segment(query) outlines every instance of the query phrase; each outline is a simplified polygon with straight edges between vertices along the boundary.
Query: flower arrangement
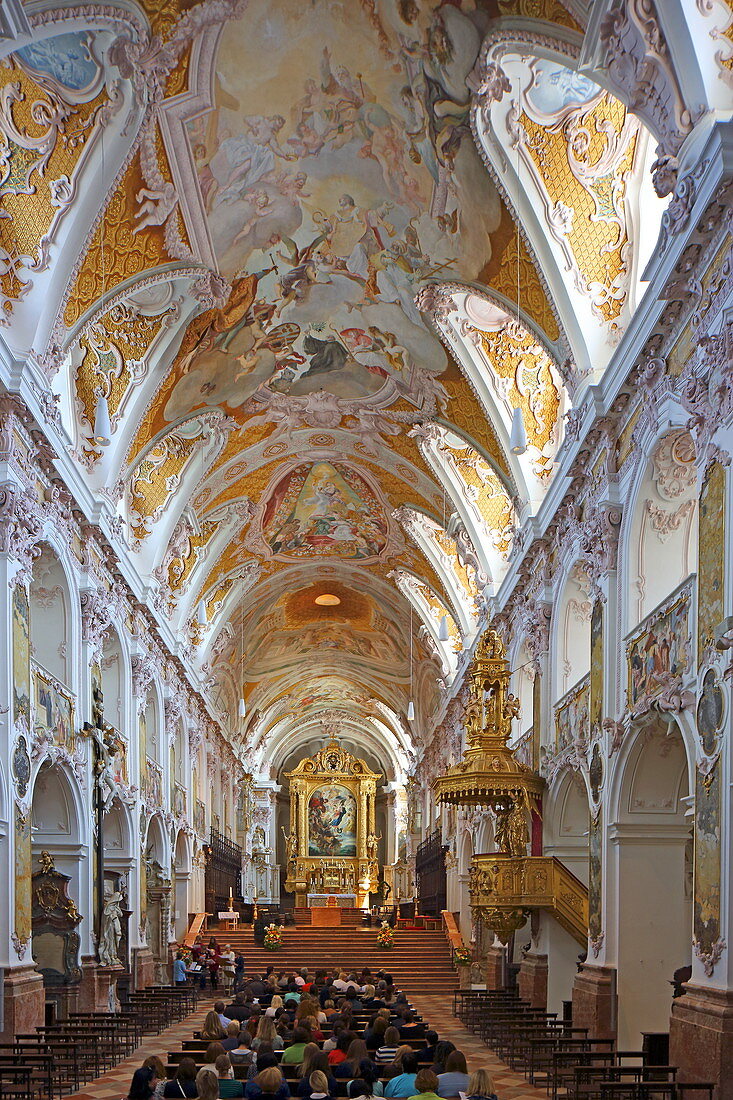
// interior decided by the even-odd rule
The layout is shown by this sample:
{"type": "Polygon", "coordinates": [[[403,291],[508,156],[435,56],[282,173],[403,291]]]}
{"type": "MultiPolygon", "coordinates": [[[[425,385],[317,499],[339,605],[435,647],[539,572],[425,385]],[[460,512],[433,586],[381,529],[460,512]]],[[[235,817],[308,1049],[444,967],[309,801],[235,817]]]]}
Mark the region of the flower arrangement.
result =
{"type": "Polygon", "coordinates": [[[469,966],[471,962],[471,956],[469,951],[464,947],[462,948],[458,948],[454,950],[453,961],[456,966],[461,967],[469,966]]]}
{"type": "Polygon", "coordinates": [[[263,944],[266,949],[272,951],[277,950],[282,945],[282,932],[281,928],[272,922],[265,930],[263,944]]]}
{"type": "Polygon", "coordinates": [[[394,936],[395,935],[394,930],[387,921],[382,921],[381,926],[377,933],[377,944],[382,948],[388,949],[393,946],[394,936]]]}

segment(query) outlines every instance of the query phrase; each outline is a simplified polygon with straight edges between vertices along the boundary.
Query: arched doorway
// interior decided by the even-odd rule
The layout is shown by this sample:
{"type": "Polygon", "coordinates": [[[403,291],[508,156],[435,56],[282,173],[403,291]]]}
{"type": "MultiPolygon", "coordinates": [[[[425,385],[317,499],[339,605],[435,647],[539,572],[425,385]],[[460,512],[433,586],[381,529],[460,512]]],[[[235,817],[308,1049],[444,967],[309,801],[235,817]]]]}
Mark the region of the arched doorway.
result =
{"type": "Polygon", "coordinates": [[[675,970],[691,962],[692,885],[691,872],[692,822],[686,815],[685,801],[690,792],[688,758],[679,728],[660,719],[652,722],[637,734],[622,765],[617,811],[609,836],[611,857],[615,856],[615,874],[609,874],[609,883],[616,882],[618,998],[618,1043],[620,1049],[639,1049],[642,1031],[668,1032],[671,1001],[670,981],[675,970]]]}

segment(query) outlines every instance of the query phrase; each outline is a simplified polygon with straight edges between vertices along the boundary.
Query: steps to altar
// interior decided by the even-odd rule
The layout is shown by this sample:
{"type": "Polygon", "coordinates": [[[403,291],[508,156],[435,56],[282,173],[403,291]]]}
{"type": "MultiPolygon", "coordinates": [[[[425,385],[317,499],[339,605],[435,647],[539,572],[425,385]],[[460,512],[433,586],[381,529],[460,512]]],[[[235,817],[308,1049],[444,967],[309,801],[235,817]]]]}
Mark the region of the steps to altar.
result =
{"type": "Polygon", "coordinates": [[[306,966],[311,970],[321,967],[341,967],[348,971],[368,966],[375,972],[382,968],[392,975],[397,986],[417,995],[449,995],[458,985],[458,976],[452,965],[450,948],[443,931],[399,930],[391,950],[378,947],[375,928],[313,928],[308,926],[284,927],[281,947],[274,952],[254,943],[252,929],[243,929],[226,934],[213,931],[220,943],[229,943],[235,952],[244,956],[246,973],[263,972],[269,964],[278,969],[292,970],[306,966]]]}

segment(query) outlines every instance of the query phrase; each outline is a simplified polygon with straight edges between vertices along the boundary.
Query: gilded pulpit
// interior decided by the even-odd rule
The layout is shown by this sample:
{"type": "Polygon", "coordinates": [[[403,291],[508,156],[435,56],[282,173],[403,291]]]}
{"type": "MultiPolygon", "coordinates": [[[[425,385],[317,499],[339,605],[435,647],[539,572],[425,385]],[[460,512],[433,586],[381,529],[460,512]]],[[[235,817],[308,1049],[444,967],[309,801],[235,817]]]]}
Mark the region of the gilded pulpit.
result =
{"type": "Polygon", "coordinates": [[[287,875],[285,889],[296,894],[296,907],[308,906],[314,896],[341,895],[359,909],[368,906],[370,892],[377,890],[379,881],[378,848],[375,820],[376,784],[383,776],[372,771],[365,762],[344,751],[337,741],[333,740],[313,756],[303,760],[286,777],[290,782],[290,831],[286,835],[287,875]]]}

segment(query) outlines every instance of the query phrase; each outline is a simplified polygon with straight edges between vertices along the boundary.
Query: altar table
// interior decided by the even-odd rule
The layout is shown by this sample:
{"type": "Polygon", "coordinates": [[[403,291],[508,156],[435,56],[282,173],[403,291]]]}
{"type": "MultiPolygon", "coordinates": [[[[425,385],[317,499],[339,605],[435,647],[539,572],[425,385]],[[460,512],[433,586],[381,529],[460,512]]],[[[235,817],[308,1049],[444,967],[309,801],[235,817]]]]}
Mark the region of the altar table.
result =
{"type": "Polygon", "coordinates": [[[340,927],[342,911],[340,906],[317,906],[310,909],[312,927],[326,928],[327,927],[340,927]]]}
{"type": "Polygon", "coordinates": [[[235,931],[239,921],[239,913],[236,911],[221,911],[217,913],[218,920],[224,924],[224,930],[229,931],[235,931]]]}

